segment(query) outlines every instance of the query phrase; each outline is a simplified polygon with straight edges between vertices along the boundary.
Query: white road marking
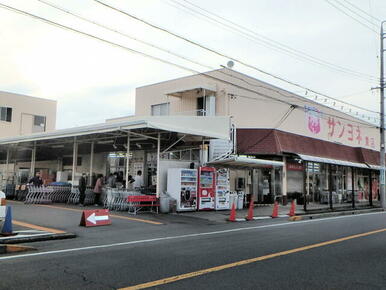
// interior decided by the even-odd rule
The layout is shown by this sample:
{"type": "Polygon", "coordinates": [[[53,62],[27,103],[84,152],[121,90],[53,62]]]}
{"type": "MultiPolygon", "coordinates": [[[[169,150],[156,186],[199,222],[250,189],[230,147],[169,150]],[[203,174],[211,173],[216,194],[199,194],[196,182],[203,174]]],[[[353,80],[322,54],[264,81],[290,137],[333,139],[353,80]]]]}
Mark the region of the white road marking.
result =
{"type": "Polygon", "coordinates": [[[343,216],[332,217],[312,220],[305,220],[294,222],[289,222],[273,224],[257,226],[249,227],[245,227],[218,231],[198,233],[188,234],[176,236],[163,237],[133,241],[91,246],[86,247],[74,248],[34,253],[1,257],[0,256],[0,260],[8,260],[29,257],[49,255],[56,254],[89,250],[96,249],[116,247],[129,245],[149,243],[160,241],[180,239],[194,237],[214,235],[227,233],[261,229],[274,227],[287,226],[291,226],[298,225],[306,223],[312,223],[340,219],[348,218],[361,217],[369,215],[376,215],[385,214],[386,212],[376,212],[374,213],[367,213],[355,215],[343,216]]]}
{"type": "Polygon", "coordinates": [[[46,231],[36,230],[23,230],[19,231],[14,231],[14,233],[43,233],[46,231]]]}
{"type": "Polygon", "coordinates": [[[32,234],[28,235],[24,234],[12,236],[0,237],[0,241],[3,240],[15,239],[29,237],[44,236],[51,235],[51,233],[40,233],[38,234],[32,234]]]}

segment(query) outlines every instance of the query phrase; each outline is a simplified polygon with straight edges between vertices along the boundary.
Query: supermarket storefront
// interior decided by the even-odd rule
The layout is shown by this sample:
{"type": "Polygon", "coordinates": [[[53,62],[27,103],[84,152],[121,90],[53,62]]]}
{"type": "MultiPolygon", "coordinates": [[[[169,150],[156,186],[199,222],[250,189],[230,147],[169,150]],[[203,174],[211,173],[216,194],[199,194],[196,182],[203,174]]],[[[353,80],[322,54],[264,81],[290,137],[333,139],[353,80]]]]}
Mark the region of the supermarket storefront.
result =
{"type": "Polygon", "coordinates": [[[303,204],[306,210],[319,209],[334,209],[342,207],[352,208],[364,206],[379,206],[379,155],[377,151],[359,147],[353,147],[272,129],[238,129],[237,135],[238,153],[252,155],[260,158],[283,161],[284,166],[274,175],[280,179],[276,182],[276,189],[275,200],[282,200],[285,204],[287,200],[296,199],[298,203],[303,204]]]}

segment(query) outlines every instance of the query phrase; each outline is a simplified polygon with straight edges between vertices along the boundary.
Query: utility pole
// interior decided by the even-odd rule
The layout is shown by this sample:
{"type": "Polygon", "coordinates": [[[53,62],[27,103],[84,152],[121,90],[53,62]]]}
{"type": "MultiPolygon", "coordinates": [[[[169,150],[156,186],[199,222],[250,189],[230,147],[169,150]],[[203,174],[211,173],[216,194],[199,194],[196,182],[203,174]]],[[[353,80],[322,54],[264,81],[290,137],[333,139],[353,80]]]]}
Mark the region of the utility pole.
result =
{"type": "Polygon", "coordinates": [[[385,115],[384,100],[384,88],[385,84],[384,79],[384,51],[385,53],[384,44],[385,34],[383,29],[385,21],[381,22],[380,45],[380,107],[381,105],[380,112],[380,168],[380,193],[381,207],[386,210],[385,179],[385,142],[384,119],[385,115]]]}

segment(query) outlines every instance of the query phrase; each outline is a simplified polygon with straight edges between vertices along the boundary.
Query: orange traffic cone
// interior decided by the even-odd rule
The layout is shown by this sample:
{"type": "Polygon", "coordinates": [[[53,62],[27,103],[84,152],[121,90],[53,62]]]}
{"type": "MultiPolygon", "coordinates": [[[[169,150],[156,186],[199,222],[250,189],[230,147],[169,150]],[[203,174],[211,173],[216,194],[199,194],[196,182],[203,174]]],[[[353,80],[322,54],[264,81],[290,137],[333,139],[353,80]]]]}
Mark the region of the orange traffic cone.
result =
{"type": "Polygon", "coordinates": [[[248,214],[246,218],[247,221],[249,221],[253,220],[253,214],[254,204],[253,195],[251,195],[249,207],[248,214]]]}
{"type": "Polygon", "coordinates": [[[295,215],[295,206],[296,208],[295,204],[295,200],[292,200],[292,201],[289,213],[288,212],[288,216],[292,217],[293,216],[295,215]]]}
{"type": "Polygon", "coordinates": [[[272,218],[276,218],[278,217],[279,205],[277,201],[275,201],[272,214],[271,216],[272,218]]]}
{"type": "Polygon", "coordinates": [[[232,206],[229,219],[228,220],[232,222],[235,222],[236,220],[236,212],[235,201],[234,203],[233,201],[232,206]]]}

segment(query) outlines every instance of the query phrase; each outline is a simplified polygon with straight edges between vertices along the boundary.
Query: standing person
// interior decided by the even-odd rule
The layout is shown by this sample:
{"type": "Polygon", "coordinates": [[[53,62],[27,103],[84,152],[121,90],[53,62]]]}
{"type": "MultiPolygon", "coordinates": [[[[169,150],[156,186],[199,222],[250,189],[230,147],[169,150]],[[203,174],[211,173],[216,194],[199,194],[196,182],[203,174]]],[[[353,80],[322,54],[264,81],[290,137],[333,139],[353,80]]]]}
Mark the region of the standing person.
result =
{"type": "Polygon", "coordinates": [[[142,172],[143,171],[139,170],[138,169],[137,174],[134,178],[133,188],[136,190],[141,190],[144,185],[142,174],[142,172]]]}
{"type": "Polygon", "coordinates": [[[85,199],[86,183],[85,174],[83,173],[79,180],[79,193],[80,191],[79,200],[79,205],[84,206],[86,205],[84,203],[85,199]]]}
{"type": "Polygon", "coordinates": [[[95,198],[94,200],[95,206],[98,206],[100,202],[100,196],[102,192],[102,187],[104,183],[103,180],[103,175],[101,174],[99,174],[94,188],[94,192],[95,198]]]}
{"type": "Polygon", "coordinates": [[[126,189],[131,190],[133,190],[133,186],[134,180],[132,176],[130,174],[128,177],[128,188],[126,189]]]}
{"type": "Polygon", "coordinates": [[[30,179],[28,183],[33,185],[34,186],[39,186],[43,185],[43,181],[41,177],[40,176],[40,172],[37,172],[35,176],[34,177],[30,179]]]}
{"type": "Polygon", "coordinates": [[[116,177],[115,173],[113,174],[110,173],[110,174],[107,180],[107,186],[111,188],[115,188],[116,186],[116,177]]]}

